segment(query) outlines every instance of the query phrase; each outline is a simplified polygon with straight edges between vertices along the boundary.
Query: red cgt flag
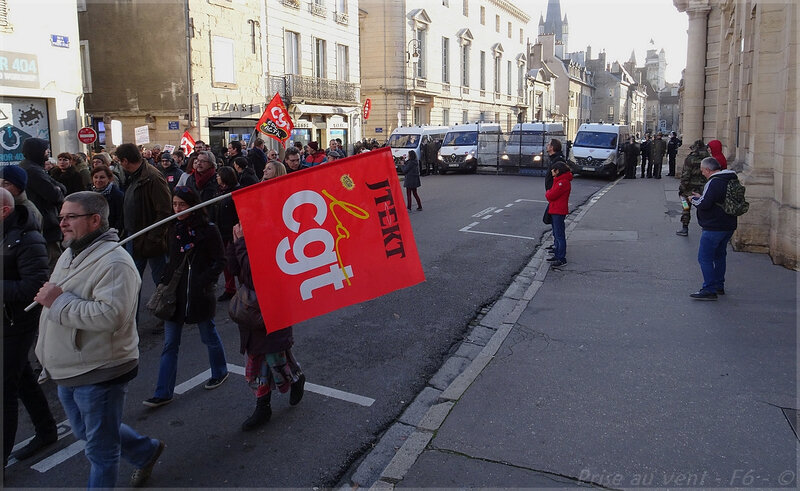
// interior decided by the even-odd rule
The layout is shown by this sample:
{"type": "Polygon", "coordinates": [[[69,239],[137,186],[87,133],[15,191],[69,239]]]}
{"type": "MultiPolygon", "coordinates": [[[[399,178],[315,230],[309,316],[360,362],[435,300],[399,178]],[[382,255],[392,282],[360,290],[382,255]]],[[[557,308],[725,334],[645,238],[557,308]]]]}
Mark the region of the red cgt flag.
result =
{"type": "Polygon", "coordinates": [[[279,94],[277,92],[266,108],[260,119],[257,123],[256,128],[259,132],[280,142],[285,148],[285,144],[291,135],[294,126],[286,108],[279,94]]]}
{"type": "Polygon", "coordinates": [[[390,149],[386,148],[318,166],[251,186],[232,193],[246,241],[256,290],[268,333],[343,307],[371,299],[424,281],[424,276],[390,149]]]}
{"type": "Polygon", "coordinates": [[[182,150],[187,157],[193,152],[196,145],[196,142],[188,131],[185,131],[182,137],[179,145],[182,150]]]}

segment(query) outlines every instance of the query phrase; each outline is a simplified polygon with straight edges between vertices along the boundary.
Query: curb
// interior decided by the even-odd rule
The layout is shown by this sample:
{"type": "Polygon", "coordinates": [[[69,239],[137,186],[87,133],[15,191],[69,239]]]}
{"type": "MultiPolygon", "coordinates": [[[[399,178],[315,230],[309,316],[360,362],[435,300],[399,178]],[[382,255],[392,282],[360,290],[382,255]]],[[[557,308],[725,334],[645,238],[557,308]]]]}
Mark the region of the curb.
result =
{"type": "MultiPolygon", "coordinates": [[[[438,371],[398,419],[382,436],[349,479],[349,486],[345,483],[339,489],[363,487],[378,490],[392,490],[405,476],[432,439],[456,403],[491,361],[543,283],[551,266],[545,259],[546,252],[543,246],[552,242],[552,233],[547,231],[541,245],[521,272],[515,276],[511,284],[473,328],[456,353],[446,360],[438,371]]],[[[591,207],[619,182],[618,178],[593,194],[574,217],[567,220],[566,233],[568,238],[591,207]]]]}

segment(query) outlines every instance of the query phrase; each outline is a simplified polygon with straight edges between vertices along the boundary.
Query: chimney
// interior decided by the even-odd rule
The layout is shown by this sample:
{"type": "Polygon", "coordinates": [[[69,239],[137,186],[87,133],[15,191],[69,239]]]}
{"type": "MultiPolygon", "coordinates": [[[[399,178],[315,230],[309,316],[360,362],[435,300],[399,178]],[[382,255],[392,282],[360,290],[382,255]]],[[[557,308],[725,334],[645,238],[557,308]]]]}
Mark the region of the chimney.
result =
{"type": "Polygon", "coordinates": [[[586,59],[587,63],[590,59],[591,61],[591,46],[587,46],[586,51],[586,59]]]}
{"type": "Polygon", "coordinates": [[[532,66],[541,67],[542,61],[542,53],[543,49],[542,44],[537,42],[537,43],[533,45],[532,49],[531,58],[532,66]]]}

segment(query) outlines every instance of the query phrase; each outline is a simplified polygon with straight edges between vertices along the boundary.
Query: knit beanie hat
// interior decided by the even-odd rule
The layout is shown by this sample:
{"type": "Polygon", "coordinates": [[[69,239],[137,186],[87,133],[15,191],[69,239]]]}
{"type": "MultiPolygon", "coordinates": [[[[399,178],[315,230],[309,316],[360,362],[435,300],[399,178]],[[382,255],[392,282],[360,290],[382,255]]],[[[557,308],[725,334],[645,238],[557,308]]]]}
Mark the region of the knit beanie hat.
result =
{"type": "Polygon", "coordinates": [[[177,196],[185,202],[191,207],[196,205],[201,202],[200,197],[195,190],[188,186],[176,186],[173,192],[173,196],[177,196]]]}
{"type": "Polygon", "coordinates": [[[45,152],[49,147],[49,142],[46,140],[32,137],[25,140],[22,146],[22,152],[24,157],[40,165],[43,165],[45,160],[45,152]]]}
{"type": "Polygon", "coordinates": [[[25,191],[28,179],[27,172],[17,165],[5,165],[0,168],[0,178],[7,180],[13,184],[21,191],[25,191]]]}

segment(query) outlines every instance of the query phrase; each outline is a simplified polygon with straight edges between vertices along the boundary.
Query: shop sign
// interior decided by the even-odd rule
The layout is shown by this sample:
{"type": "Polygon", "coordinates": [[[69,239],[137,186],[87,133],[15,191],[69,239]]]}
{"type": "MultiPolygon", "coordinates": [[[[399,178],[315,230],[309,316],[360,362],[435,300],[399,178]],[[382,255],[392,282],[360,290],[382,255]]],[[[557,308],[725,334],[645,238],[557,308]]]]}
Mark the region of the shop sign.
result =
{"type": "Polygon", "coordinates": [[[343,122],[337,121],[335,122],[329,122],[328,124],[328,128],[331,129],[348,129],[349,127],[347,122],[343,122]]]}
{"type": "Polygon", "coordinates": [[[34,54],[0,51],[0,84],[8,86],[34,88],[39,88],[38,57],[34,54]]]}
{"type": "Polygon", "coordinates": [[[237,103],[221,102],[213,102],[211,105],[212,116],[230,116],[234,113],[241,115],[261,114],[264,110],[264,106],[260,104],[237,103]]]}
{"type": "Polygon", "coordinates": [[[300,128],[305,129],[309,129],[313,128],[313,127],[310,121],[300,120],[295,122],[294,126],[296,129],[300,128]]]}

